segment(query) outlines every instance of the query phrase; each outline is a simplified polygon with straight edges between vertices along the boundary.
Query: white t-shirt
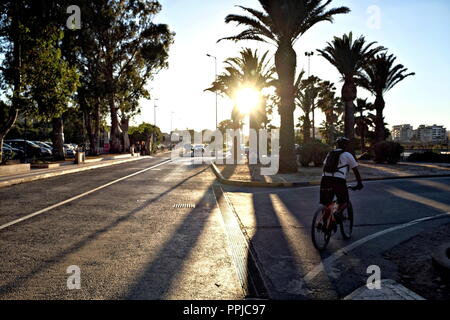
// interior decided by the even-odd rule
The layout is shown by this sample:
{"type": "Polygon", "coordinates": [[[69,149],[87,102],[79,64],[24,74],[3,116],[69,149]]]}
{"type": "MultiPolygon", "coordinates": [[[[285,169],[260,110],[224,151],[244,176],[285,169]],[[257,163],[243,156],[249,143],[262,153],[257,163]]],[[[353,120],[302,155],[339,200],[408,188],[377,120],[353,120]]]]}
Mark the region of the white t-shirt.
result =
{"type": "MultiPolygon", "coordinates": [[[[331,173],[323,172],[323,176],[328,176],[340,178],[345,179],[350,169],[352,169],[358,166],[357,162],[351,153],[347,152],[344,152],[340,155],[339,160],[339,165],[338,163],[339,172],[331,173]]],[[[336,149],[336,151],[342,150],[340,149],[336,149]]],[[[324,164],[326,163],[326,159],[325,158],[324,164]]]]}

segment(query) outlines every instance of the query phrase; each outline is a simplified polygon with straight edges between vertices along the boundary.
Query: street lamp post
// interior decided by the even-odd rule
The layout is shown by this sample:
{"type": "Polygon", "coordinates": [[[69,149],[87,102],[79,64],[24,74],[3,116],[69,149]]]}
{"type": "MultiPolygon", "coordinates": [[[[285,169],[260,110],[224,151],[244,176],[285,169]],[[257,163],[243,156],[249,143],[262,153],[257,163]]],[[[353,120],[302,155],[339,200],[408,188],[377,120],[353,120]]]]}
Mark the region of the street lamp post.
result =
{"type": "Polygon", "coordinates": [[[155,98],[154,101],[154,125],[156,128],[156,110],[157,106],[156,105],[156,101],[160,99],[155,98]]]}
{"type": "MultiPolygon", "coordinates": [[[[314,106],[314,102],[313,100],[312,111],[311,109],[312,115],[312,123],[313,121],[312,129],[312,133],[313,141],[315,138],[315,121],[314,106]]],[[[308,78],[310,78],[310,62],[311,58],[314,54],[314,52],[312,51],[308,52],[305,52],[305,56],[309,57],[308,58],[308,78]]]]}
{"type": "Polygon", "coordinates": [[[310,60],[312,55],[313,57],[314,53],[313,51],[310,52],[305,52],[305,56],[309,57],[308,58],[308,77],[310,77],[310,60]]]}
{"type": "MultiPolygon", "coordinates": [[[[218,94],[216,90],[215,95],[216,97],[215,102],[216,120],[215,125],[216,123],[216,130],[218,127],[218,107],[217,109],[218,101],[218,94]]],[[[215,61],[215,81],[217,81],[217,57],[213,56],[209,54],[207,54],[207,56],[214,59],[215,61]]]]}

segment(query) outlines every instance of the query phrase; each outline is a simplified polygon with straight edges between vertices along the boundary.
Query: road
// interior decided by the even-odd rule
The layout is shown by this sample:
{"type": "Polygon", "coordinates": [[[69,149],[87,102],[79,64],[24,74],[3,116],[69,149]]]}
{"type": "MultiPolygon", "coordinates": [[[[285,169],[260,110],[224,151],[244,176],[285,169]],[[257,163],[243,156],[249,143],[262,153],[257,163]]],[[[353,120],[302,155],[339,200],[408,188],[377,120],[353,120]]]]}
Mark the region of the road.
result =
{"type": "Polygon", "coordinates": [[[341,299],[359,287],[365,285],[369,276],[367,268],[374,265],[380,267],[382,279],[397,279],[397,267],[383,256],[386,251],[419,233],[450,222],[450,177],[428,179],[407,179],[366,182],[364,190],[350,193],[355,213],[355,226],[352,239],[344,241],[339,233],[332,238],[325,252],[319,254],[313,247],[310,236],[311,222],[319,201],[319,187],[281,189],[263,189],[223,186],[223,192],[229,200],[228,204],[238,217],[241,226],[253,246],[256,258],[261,266],[261,272],[272,299],[341,299]]]}
{"type": "Polygon", "coordinates": [[[220,186],[208,166],[195,164],[190,157],[171,162],[167,155],[154,158],[22,184],[0,189],[0,299],[244,299],[247,293],[241,286],[252,282],[260,296],[278,299],[340,299],[367,282],[367,266],[378,265],[384,278],[396,279],[396,266],[384,257],[384,252],[420,232],[450,222],[450,178],[388,180],[368,183],[362,191],[351,193],[355,214],[355,230],[351,240],[343,241],[339,234],[333,237],[327,251],[320,254],[313,248],[310,238],[310,225],[318,200],[318,187],[279,189],[266,189],[220,186]],[[66,271],[69,266],[78,266],[81,272],[81,289],[69,290],[66,281],[72,275],[66,271]]]}
{"type": "MultiPolygon", "coordinates": [[[[211,186],[215,177],[206,165],[195,165],[189,158],[174,162],[169,162],[116,183],[26,220],[0,230],[0,299],[242,299],[244,296],[229,254],[221,216],[211,186]],[[79,267],[81,272],[81,290],[68,290],[67,280],[72,274],[67,273],[67,268],[74,265],[79,267]],[[173,208],[178,204],[196,204],[195,208],[173,208]]],[[[0,226],[121,178],[163,162],[169,157],[149,159],[42,180],[0,189],[0,226]]]]}

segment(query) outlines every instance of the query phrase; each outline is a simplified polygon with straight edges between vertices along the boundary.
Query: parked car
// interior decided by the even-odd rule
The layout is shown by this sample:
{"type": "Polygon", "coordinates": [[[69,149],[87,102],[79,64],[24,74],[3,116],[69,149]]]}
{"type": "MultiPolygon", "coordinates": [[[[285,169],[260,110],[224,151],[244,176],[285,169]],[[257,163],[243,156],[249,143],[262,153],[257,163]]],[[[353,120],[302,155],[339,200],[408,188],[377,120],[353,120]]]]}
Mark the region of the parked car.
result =
{"type": "Polygon", "coordinates": [[[49,145],[44,142],[38,141],[32,141],[32,142],[41,147],[47,149],[47,150],[50,156],[51,154],[52,156],[52,146],[49,145]]]}
{"type": "Polygon", "coordinates": [[[14,151],[12,149],[9,145],[5,144],[2,147],[2,155],[3,161],[13,159],[15,155],[14,151]]]}
{"type": "Polygon", "coordinates": [[[3,144],[3,150],[4,154],[8,154],[9,155],[8,159],[23,159],[24,157],[24,153],[22,150],[15,148],[14,148],[5,142],[3,144]]]}
{"type": "Polygon", "coordinates": [[[5,140],[6,143],[12,147],[21,150],[25,154],[27,158],[43,158],[51,156],[51,154],[47,148],[41,147],[31,141],[20,139],[13,139],[9,140],[5,140]]]}

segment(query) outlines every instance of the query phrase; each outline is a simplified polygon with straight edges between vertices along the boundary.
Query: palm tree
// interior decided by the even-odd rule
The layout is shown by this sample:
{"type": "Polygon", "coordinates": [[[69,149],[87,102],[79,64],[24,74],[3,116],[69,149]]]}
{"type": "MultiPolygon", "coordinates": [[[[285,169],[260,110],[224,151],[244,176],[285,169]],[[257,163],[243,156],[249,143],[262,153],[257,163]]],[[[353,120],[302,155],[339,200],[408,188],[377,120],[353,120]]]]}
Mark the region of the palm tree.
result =
{"type": "Polygon", "coordinates": [[[294,42],[319,21],[328,21],[333,22],[333,15],[347,13],[351,10],[346,7],[327,9],[332,0],[259,0],[264,11],[260,11],[250,8],[238,6],[251,15],[250,16],[230,14],[225,19],[226,23],[235,22],[248,28],[237,35],[221,39],[236,41],[245,40],[253,40],[275,44],[277,48],[275,55],[275,64],[279,82],[277,92],[280,97],[279,113],[281,118],[280,135],[280,172],[297,172],[297,165],[294,152],[294,123],[293,114],[295,107],[294,85],[297,59],[296,53],[293,48],[294,42]]]}
{"type": "Polygon", "coordinates": [[[336,89],[333,82],[332,84],[330,81],[322,81],[319,88],[320,88],[318,96],[317,106],[325,115],[325,121],[323,124],[321,132],[326,138],[326,140],[329,145],[333,145],[335,138],[336,131],[336,127],[340,113],[343,111],[339,108],[340,104],[340,99],[336,97],[336,89]]]}
{"type": "Polygon", "coordinates": [[[378,55],[366,65],[363,67],[363,72],[358,79],[358,84],[372,93],[376,97],[374,105],[376,110],[375,134],[377,142],[385,140],[385,130],[383,112],[385,107],[384,94],[405,78],[416,74],[414,72],[406,73],[408,69],[401,64],[395,65],[396,56],[383,53],[378,55]]]}
{"type": "Polygon", "coordinates": [[[374,105],[365,99],[358,99],[355,108],[355,115],[356,113],[355,122],[356,126],[355,128],[356,134],[360,137],[361,149],[361,153],[364,153],[365,149],[365,138],[369,132],[369,128],[374,126],[375,120],[375,115],[369,113],[365,114],[365,112],[374,110],[374,105]]]}
{"type": "Polygon", "coordinates": [[[381,46],[373,47],[376,42],[366,43],[365,38],[361,36],[353,42],[352,31],[348,34],[344,34],[342,38],[334,37],[333,41],[327,43],[327,47],[322,50],[318,50],[319,53],[334,66],[335,66],[343,78],[344,83],[341,92],[341,97],[345,104],[344,122],[345,126],[344,133],[352,142],[354,139],[354,101],[357,96],[357,91],[355,79],[359,74],[364,66],[378,53],[385,49],[381,46]]]}
{"type": "MultiPolygon", "coordinates": [[[[254,89],[260,93],[260,101],[258,105],[255,109],[250,111],[249,118],[250,129],[259,129],[266,120],[265,107],[265,100],[261,93],[263,89],[274,85],[273,77],[275,70],[270,64],[270,59],[268,59],[268,50],[259,58],[258,50],[254,50],[245,47],[240,53],[239,57],[228,58],[225,62],[225,72],[219,75],[216,81],[213,82],[211,87],[205,90],[219,93],[228,96],[231,100],[235,100],[235,95],[242,87],[249,87],[254,89]]],[[[235,130],[241,128],[244,114],[239,109],[235,101],[233,108],[231,118],[235,130]]],[[[235,142],[235,148],[238,148],[235,142]]],[[[237,155],[237,151],[233,154],[237,155]]]]}
{"type": "MultiPolygon", "coordinates": [[[[303,138],[304,143],[310,142],[311,138],[311,127],[312,125],[314,130],[314,110],[316,106],[316,99],[320,91],[320,87],[321,81],[318,77],[312,76],[306,79],[302,79],[305,72],[302,70],[299,75],[294,85],[295,93],[295,101],[297,106],[303,111],[303,115],[299,119],[302,124],[303,138]],[[313,113],[313,119],[311,122],[310,113],[313,113]]],[[[313,139],[315,136],[313,131],[313,133],[313,139]]]]}

